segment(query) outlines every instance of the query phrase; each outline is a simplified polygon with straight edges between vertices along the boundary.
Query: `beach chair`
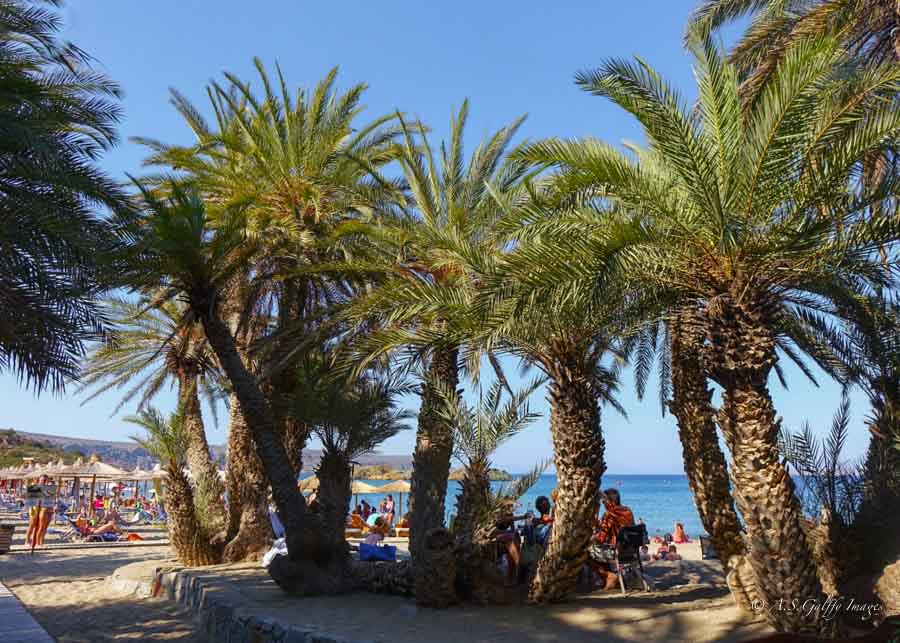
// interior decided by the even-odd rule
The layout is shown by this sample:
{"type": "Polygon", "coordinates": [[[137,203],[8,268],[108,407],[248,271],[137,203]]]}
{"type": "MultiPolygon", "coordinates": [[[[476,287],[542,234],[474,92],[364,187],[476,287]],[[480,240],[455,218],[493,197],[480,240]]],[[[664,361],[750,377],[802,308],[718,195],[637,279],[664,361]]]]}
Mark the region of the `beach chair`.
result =
{"type": "Polygon", "coordinates": [[[626,594],[626,586],[625,579],[626,575],[636,575],[641,582],[645,591],[650,591],[651,587],[644,574],[640,553],[640,548],[644,543],[646,536],[646,527],[641,525],[623,527],[617,535],[616,544],[616,566],[622,594],[626,594]]]}
{"type": "Polygon", "coordinates": [[[710,536],[701,535],[699,538],[701,549],[701,558],[704,560],[714,560],[719,558],[712,544],[710,536]]]}
{"type": "Polygon", "coordinates": [[[90,534],[88,526],[81,526],[73,519],[65,516],[65,522],[69,525],[69,529],[59,533],[60,539],[65,542],[75,542],[76,540],[89,538],[90,534]]]}

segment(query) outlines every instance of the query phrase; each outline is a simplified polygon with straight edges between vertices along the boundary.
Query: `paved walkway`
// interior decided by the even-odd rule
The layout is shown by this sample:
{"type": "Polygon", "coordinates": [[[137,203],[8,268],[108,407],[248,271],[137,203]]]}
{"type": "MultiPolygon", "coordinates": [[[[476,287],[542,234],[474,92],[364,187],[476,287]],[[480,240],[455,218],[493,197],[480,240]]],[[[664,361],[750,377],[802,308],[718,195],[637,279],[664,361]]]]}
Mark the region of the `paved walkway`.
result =
{"type": "Polygon", "coordinates": [[[0,641],[7,643],[52,643],[55,641],[47,633],[34,619],[11,592],[0,582],[0,641]]]}

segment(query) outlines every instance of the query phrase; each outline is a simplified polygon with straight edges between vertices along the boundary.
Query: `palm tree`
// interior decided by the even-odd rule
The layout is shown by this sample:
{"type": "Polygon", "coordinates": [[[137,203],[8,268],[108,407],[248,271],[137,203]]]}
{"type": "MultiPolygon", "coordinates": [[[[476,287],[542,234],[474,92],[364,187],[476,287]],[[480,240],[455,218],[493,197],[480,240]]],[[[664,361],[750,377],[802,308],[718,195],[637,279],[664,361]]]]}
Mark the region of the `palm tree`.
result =
{"type": "Polygon", "coordinates": [[[523,164],[504,162],[504,155],[522,122],[521,118],[494,133],[479,145],[466,162],[462,141],[469,108],[466,100],[451,122],[450,143],[441,145],[439,159],[429,145],[424,124],[409,124],[398,114],[403,137],[403,154],[399,160],[414,201],[415,213],[382,219],[379,226],[347,225],[345,233],[364,232],[373,245],[376,258],[357,261],[358,269],[387,276],[379,286],[351,305],[349,317],[365,322],[367,332],[356,344],[354,355],[363,366],[378,357],[402,348],[425,365],[411,484],[410,550],[417,579],[417,594],[430,592],[427,565],[418,565],[426,556],[424,549],[429,530],[443,526],[444,504],[453,446],[453,430],[439,417],[443,401],[434,383],[447,390],[459,387],[459,349],[467,333],[457,333],[448,318],[463,313],[476,288],[471,264],[484,254],[491,255],[500,250],[490,228],[499,213],[491,190],[503,193],[515,189],[523,175],[523,164]],[[452,300],[452,311],[444,304],[452,300]]]}
{"type": "Polygon", "coordinates": [[[115,411],[139,396],[138,410],[144,409],[167,383],[176,383],[178,391],[178,398],[184,412],[186,459],[197,486],[194,495],[200,510],[209,512],[216,522],[222,522],[224,511],[221,497],[224,489],[218,475],[218,468],[211,456],[203,422],[199,391],[203,391],[211,409],[215,413],[220,387],[220,372],[214,356],[207,343],[201,327],[184,304],[176,301],[165,301],[155,306],[151,298],[143,297],[133,302],[118,298],[107,300],[104,312],[110,327],[102,343],[97,344],[88,355],[80,391],[94,389],[84,402],[89,401],[110,390],[128,387],[115,411]]]}
{"type": "Polygon", "coordinates": [[[546,248],[542,241],[522,242],[510,256],[501,261],[486,292],[503,294],[491,301],[485,344],[517,356],[527,364],[539,368],[548,379],[547,395],[551,410],[550,427],[553,442],[558,494],[555,509],[554,528],[531,585],[529,599],[534,602],[551,602],[565,600],[575,591],[578,577],[585,563],[600,505],[600,480],[605,471],[605,445],[601,428],[601,404],[609,404],[624,415],[624,410],[616,399],[620,369],[626,364],[627,311],[623,296],[611,285],[604,295],[612,306],[599,301],[589,305],[572,305],[548,292],[531,289],[529,282],[536,261],[546,248]]]}
{"type": "Polygon", "coordinates": [[[455,390],[442,391],[444,404],[441,415],[454,429],[454,454],[464,467],[452,530],[455,543],[452,564],[441,566],[433,565],[433,590],[426,605],[443,606],[456,601],[458,589],[463,597],[481,604],[509,602],[511,595],[505,589],[504,577],[497,568],[494,558],[499,519],[509,515],[513,503],[532,486],[546,466],[541,465],[511,485],[496,492],[492,489],[489,475],[494,454],[501,445],[517,434],[539,417],[528,407],[528,398],[543,382],[536,379],[524,388],[511,394],[504,403],[505,384],[497,380],[480,399],[473,409],[457,396],[455,390]]]}
{"type": "Polygon", "coordinates": [[[789,49],[800,41],[837,36],[850,53],[855,63],[874,68],[900,60],[900,8],[895,0],[815,0],[811,1],[755,0],[703,0],[692,17],[688,30],[714,29],[745,16],[751,16],[751,24],[730,55],[745,83],[745,95],[751,95],[762,86],[789,49]]]}
{"type": "Polygon", "coordinates": [[[184,470],[186,462],[185,453],[188,441],[187,416],[184,406],[180,405],[178,410],[167,420],[154,407],[147,407],[134,416],[127,416],[125,420],[143,429],[145,433],[143,437],[132,437],[136,442],[162,463],[168,475],[166,490],[166,504],[170,542],[180,562],[187,566],[199,566],[215,564],[220,561],[221,551],[210,542],[214,532],[199,520],[194,508],[193,491],[184,470]]]}
{"type": "Polygon", "coordinates": [[[408,428],[405,421],[413,417],[412,413],[397,406],[397,397],[411,389],[401,379],[387,375],[370,373],[354,381],[346,382],[336,379],[333,374],[330,356],[311,354],[305,357],[298,370],[299,393],[295,398],[295,412],[302,421],[312,427],[322,446],[322,456],[316,470],[320,485],[318,495],[325,530],[329,538],[334,538],[336,546],[345,546],[345,528],[351,494],[352,463],[356,458],[370,453],[385,440],[408,428]]]}
{"type": "Polygon", "coordinates": [[[90,57],[74,45],[59,42],[57,35],[62,25],[53,9],[18,0],[1,0],[0,9],[0,193],[0,304],[5,312],[0,329],[0,369],[14,371],[19,379],[39,392],[46,389],[61,391],[66,381],[76,377],[85,342],[99,338],[103,327],[95,299],[116,282],[106,260],[117,241],[110,227],[98,211],[105,207],[122,207],[125,200],[122,190],[95,165],[99,156],[116,142],[115,127],[121,117],[118,86],[89,67],[90,57]]]}
{"type": "Polygon", "coordinates": [[[190,180],[201,191],[212,215],[219,209],[239,205],[245,209],[248,232],[261,242],[254,261],[254,281],[243,292],[250,300],[238,304],[244,311],[267,312],[274,322],[256,359],[292,464],[298,475],[304,447],[310,428],[298,423],[291,412],[294,381],[292,364],[297,358],[295,351],[310,329],[321,323],[326,310],[352,296],[353,284],[342,275],[317,271],[318,265],[343,259],[345,251],[331,233],[336,225],[349,220],[370,219],[388,202],[403,197],[402,185],[381,175],[381,168],[396,157],[394,116],[383,116],[361,125],[357,123],[366,84],[356,84],[344,93],[336,92],[337,69],[332,69],[312,92],[300,91],[293,97],[279,69],[274,83],[258,59],[254,60],[263,93],[255,93],[249,84],[226,72],[224,83],[214,83],[207,89],[216,122],[212,127],[182,95],[173,91],[172,102],[198,140],[189,147],[170,146],[147,138],[136,139],[154,151],[145,164],[171,167],[190,180]]]}
{"type": "MultiPolygon", "coordinates": [[[[301,91],[292,96],[280,71],[274,84],[260,62],[255,60],[263,95],[253,92],[249,84],[228,73],[223,83],[214,83],[207,89],[215,119],[211,125],[179,92],[173,92],[171,101],[197,139],[193,146],[172,146],[148,139],[137,139],[153,150],[146,164],[172,168],[194,183],[202,194],[212,219],[236,206],[244,209],[247,234],[257,242],[255,255],[246,257],[244,269],[225,290],[226,314],[242,360],[260,381],[274,412],[276,425],[295,474],[300,472],[302,453],[311,429],[292,414],[296,366],[302,347],[319,342],[320,328],[328,324],[330,308],[353,294],[351,284],[340,275],[312,272],[322,261],[334,261],[344,251],[333,242],[332,227],[351,218],[369,218],[398,186],[380,175],[378,169],[393,158],[391,117],[381,117],[360,126],[357,122],[366,85],[358,84],[341,94],[335,90],[336,70],[332,70],[311,92],[301,91]]],[[[228,560],[250,556],[267,542],[269,534],[264,486],[259,481],[263,465],[248,447],[252,444],[238,403],[233,394],[229,439],[228,482],[230,503],[228,560]]],[[[167,175],[148,177],[154,185],[166,186],[167,175]]]]}
{"type": "MultiPolygon", "coordinates": [[[[692,348],[701,355],[706,373],[724,389],[718,419],[732,457],[732,474],[737,504],[747,530],[748,558],[766,604],[793,599],[818,599],[822,591],[800,521],[800,509],[777,449],[778,424],[766,381],[775,364],[778,328],[797,324],[806,311],[836,313],[833,303],[838,294],[889,279],[872,255],[897,238],[897,217],[868,218],[868,210],[893,192],[891,179],[853,190],[851,179],[860,159],[900,131],[900,115],[892,106],[900,71],[895,65],[879,66],[864,72],[841,65],[847,56],[833,40],[803,42],[788,52],[749,109],[741,110],[737,69],[727,63],[708,35],[700,34],[693,43],[700,92],[697,107],[691,111],[648,64],[610,61],[597,71],[579,73],[577,82],[591,93],[608,97],[636,117],[643,126],[653,153],[639,161],[597,141],[547,141],[533,145],[522,157],[562,168],[556,186],[565,193],[600,202],[640,230],[635,241],[624,245],[613,268],[642,284],[703,302],[704,344],[692,348]]],[[[557,247],[583,285],[591,276],[593,243],[590,239],[557,247]]],[[[815,616],[774,612],[766,615],[777,629],[789,631],[819,630],[828,626],[815,616]]],[[[552,254],[541,269],[558,280],[552,254]]]]}
{"type": "Polygon", "coordinates": [[[289,593],[332,593],[346,588],[345,559],[326,545],[322,533],[306,520],[306,503],[296,484],[296,473],[286,453],[272,408],[259,381],[241,358],[237,341],[227,321],[223,299],[236,275],[244,269],[246,259],[256,252],[255,244],[242,233],[244,229],[243,211],[235,211],[227,218],[223,212],[217,219],[217,227],[213,229],[199,193],[172,183],[165,198],[156,197],[146,188],[142,189],[143,208],[130,227],[126,278],[135,288],[160,287],[171,296],[183,298],[202,325],[207,339],[232,387],[253,442],[270,482],[278,513],[285,526],[289,556],[282,556],[269,567],[270,575],[289,593]]]}
{"type": "Polygon", "coordinates": [[[702,324],[698,323],[697,316],[703,314],[694,307],[686,306],[677,312],[671,324],[669,366],[672,396],[669,407],[676,419],[686,475],[704,529],[710,534],[714,548],[725,566],[727,583],[737,604],[746,611],[752,610],[753,601],[758,598],[755,588],[755,580],[745,556],[746,549],[743,538],[742,529],[734,504],[725,456],[720,445],[716,422],[716,410],[712,403],[712,390],[702,361],[694,349],[703,343],[702,324]]]}

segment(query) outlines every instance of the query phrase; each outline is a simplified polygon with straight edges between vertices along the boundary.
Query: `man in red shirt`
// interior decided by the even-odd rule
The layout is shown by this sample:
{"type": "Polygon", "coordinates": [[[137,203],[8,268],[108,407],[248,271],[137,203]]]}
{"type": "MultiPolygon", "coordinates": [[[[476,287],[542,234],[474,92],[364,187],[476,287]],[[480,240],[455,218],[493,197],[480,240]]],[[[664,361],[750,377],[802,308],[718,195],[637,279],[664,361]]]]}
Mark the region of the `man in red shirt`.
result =
{"type": "Polygon", "coordinates": [[[632,511],[626,506],[622,505],[619,493],[616,489],[609,489],[604,492],[603,502],[605,509],[603,516],[598,522],[598,529],[594,537],[594,543],[591,548],[592,554],[590,561],[592,569],[603,581],[604,589],[610,589],[615,588],[618,581],[618,577],[612,561],[618,533],[623,527],[635,525],[632,511]],[[606,555],[593,555],[601,553],[606,555]]]}

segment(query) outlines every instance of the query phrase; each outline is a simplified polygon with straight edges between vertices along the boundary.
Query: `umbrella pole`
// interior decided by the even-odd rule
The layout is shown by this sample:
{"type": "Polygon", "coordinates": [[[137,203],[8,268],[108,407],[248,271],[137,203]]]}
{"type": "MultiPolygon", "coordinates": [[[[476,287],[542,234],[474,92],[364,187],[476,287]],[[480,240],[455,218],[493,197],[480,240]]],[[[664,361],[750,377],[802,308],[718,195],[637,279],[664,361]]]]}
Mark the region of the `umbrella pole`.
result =
{"type": "MultiPolygon", "coordinates": [[[[60,487],[62,486],[62,477],[57,478],[57,483],[55,493],[54,505],[53,505],[54,513],[59,506],[60,487]]],[[[54,519],[58,518],[54,514],[54,519]]]]}
{"type": "Polygon", "coordinates": [[[93,474],[91,481],[90,490],[89,509],[89,513],[92,519],[94,515],[94,500],[96,484],[96,474],[93,474]]]}

